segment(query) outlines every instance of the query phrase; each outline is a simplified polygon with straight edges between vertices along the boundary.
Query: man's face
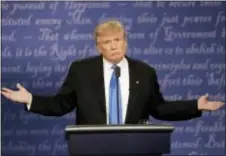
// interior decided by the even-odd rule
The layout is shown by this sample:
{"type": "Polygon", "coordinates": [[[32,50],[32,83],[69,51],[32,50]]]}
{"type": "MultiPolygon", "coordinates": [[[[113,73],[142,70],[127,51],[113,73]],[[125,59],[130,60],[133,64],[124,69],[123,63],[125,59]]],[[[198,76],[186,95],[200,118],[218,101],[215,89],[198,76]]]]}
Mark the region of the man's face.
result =
{"type": "Polygon", "coordinates": [[[117,32],[113,33],[114,32],[105,33],[97,37],[97,48],[99,52],[103,55],[105,59],[113,63],[117,63],[122,60],[126,52],[127,44],[127,42],[125,38],[124,32],[120,31],[121,32],[117,32]]]}

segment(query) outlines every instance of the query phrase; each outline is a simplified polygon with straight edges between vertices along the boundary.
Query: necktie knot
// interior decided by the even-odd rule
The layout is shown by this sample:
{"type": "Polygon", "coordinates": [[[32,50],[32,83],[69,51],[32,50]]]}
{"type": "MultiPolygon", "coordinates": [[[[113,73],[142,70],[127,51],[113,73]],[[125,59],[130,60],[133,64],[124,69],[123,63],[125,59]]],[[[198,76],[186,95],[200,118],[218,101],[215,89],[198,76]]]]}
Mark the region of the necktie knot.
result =
{"type": "Polygon", "coordinates": [[[112,69],[116,69],[117,65],[115,64],[113,64],[112,67],[112,69]]]}

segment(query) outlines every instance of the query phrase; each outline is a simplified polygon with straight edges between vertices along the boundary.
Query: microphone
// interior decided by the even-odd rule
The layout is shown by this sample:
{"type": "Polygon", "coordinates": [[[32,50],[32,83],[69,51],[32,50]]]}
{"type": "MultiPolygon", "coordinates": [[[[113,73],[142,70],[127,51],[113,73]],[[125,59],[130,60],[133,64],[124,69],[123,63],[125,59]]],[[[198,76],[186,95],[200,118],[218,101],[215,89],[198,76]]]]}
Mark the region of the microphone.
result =
{"type": "Polygon", "coordinates": [[[117,78],[119,78],[121,73],[120,72],[120,67],[116,66],[115,70],[115,74],[117,78]]]}
{"type": "Polygon", "coordinates": [[[119,100],[119,79],[121,72],[120,74],[121,70],[120,72],[120,67],[116,66],[115,69],[116,81],[117,87],[116,85],[117,89],[116,87],[117,97],[116,95],[117,101],[117,109],[118,123],[120,123],[120,107],[119,103],[120,105],[119,100]]]}

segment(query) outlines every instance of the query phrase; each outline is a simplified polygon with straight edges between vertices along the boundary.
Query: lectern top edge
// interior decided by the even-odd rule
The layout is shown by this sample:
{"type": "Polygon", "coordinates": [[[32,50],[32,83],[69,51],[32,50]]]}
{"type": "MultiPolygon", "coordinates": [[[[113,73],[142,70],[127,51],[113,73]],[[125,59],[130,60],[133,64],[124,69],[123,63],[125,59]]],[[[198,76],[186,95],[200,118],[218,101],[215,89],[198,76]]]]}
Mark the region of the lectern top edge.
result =
{"type": "Polygon", "coordinates": [[[103,131],[107,132],[122,131],[120,132],[127,131],[131,131],[129,132],[136,131],[146,131],[150,132],[155,131],[159,131],[172,132],[174,129],[175,128],[171,125],[89,125],[91,126],[87,125],[83,126],[79,125],[67,125],[65,129],[66,133],[69,132],[67,133],[74,132],[72,133],[81,132],[94,132],[103,131]]]}

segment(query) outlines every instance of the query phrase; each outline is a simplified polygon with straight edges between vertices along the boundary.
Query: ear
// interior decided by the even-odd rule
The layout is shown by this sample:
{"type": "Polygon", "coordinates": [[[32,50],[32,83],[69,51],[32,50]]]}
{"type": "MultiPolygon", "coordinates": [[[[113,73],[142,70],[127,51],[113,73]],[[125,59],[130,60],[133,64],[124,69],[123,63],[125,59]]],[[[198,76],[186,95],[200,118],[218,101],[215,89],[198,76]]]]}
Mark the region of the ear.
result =
{"type": "Polygon", "coordinates": [[[128,43],[127,42],[127,35],[125,31],[124,30],[124,35],[125,47],[127,48],[128,43]]]}
{"type": "Polygon", "coordinates": [[[124,42],[124,45],[126,49],[128,45],[127,39],[124,40],[125,44],[124,42]]]}
{"type": "Polygon", "coordinates": [[[102,54],[102,51],[100,45],[96,44],[96,47],[99,53],[102,54]]]}

